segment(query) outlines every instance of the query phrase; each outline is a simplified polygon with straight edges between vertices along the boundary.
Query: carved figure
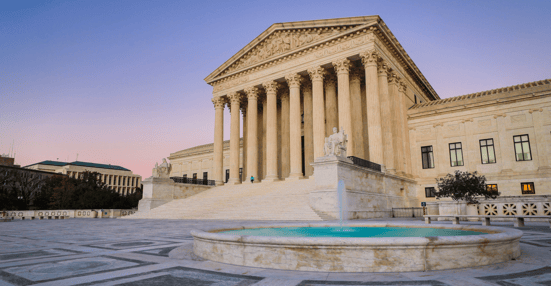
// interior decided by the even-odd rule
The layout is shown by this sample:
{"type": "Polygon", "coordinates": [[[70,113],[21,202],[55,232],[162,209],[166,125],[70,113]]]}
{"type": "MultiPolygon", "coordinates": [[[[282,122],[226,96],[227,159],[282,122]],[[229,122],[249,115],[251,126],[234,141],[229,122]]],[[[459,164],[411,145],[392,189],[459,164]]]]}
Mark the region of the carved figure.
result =
{"type": "Polygon", "coordinates": [[[172,167],[171,164],[166,161],[166,158],[162,158],[163,162],[159,166],[157,162],[155,165],[155,167],[153,170],[153,177],[160,178],[169,178],[169,175],[172,167]]]}
{"type": "Polygon", "coordinates": [[[324,155],[327,156],[334,155],[342,157],[346,157],[346,152],[347,136],[344,132],[344,128],[343,130],[342,126],[340,132],[337,132],[337,127],[333,127],[333,134],[325,138],[324,155]]]}

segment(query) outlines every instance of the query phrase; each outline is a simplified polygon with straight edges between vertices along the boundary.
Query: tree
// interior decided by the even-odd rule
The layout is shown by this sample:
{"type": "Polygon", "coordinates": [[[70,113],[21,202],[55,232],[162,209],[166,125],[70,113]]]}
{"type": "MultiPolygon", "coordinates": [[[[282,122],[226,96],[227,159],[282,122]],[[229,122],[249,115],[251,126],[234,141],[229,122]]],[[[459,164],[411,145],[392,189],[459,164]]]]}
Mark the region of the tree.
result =
{"type": "Polygon", "coordinates": [[[487,190],[485,175],[479,175],[476,171],[472,173],[464,172],[458,170],[453,174],[448,174],[443,178],[436,179],[438,186],[438,190],[436,194],[437,199],[444,197],[451,197],[454,201],[463,200],[470,204],[474,204],[479,203],[475,196],[482,196],[486,199],[490,198],[494,199],[498,197],[500,193],[487,190]]]}

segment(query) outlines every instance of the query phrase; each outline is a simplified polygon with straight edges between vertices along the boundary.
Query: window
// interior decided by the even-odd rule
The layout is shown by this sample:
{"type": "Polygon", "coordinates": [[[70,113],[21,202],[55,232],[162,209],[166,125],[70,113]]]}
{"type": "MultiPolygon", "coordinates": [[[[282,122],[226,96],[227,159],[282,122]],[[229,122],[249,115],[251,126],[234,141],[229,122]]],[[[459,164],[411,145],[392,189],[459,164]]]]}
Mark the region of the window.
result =
{"type": "Polygon", "coordinates": [[[497,184],[487,184],[486,187],[488,192],[497,193],[498,193],[498,189],[497,184]]]}
{"type": "Polygon", "coordinates": [[[239,171],[239,177],[242,178],[243,178],[243,168],[240,168],[239,171]]]}
{"type": "Polygon", "coordinates": [[[464,165],[462,151],[462,147],[461,143],[451,143],[449,144],[450,154],[450,159],[451,167],[459,166],[463,166],[464,165]]]}
{"type": "Polygon", "coordinates": [[[426,187],[425,190],[425,195],[428,199],[430,197],[434,197],[436,196],[436,192],[434,187],[426,187]]]}
{"type": "Polygon", "coordinates": [[[193,173],[192,177],[193,175],[193,179],[197,179],[197,173],[193,173]]]}
{"type": "Polygon", "coordinates": [[[203,172],[203,180],[208,180],[208,172],[203,172]]]}
{"type": "Polygon", "coordinates": [[[522,194],[535,194],[534,183],[532,182],[528,182],[530,183],[521,183],[522,194]]]}
{"type": "Polygon", "coordinates": [[[230,171],[229,169],[226,169],[226,178],[225,183],[227,183],[229,179],[230,171]]]}
{"type": "Polygon", "coordinates": [[[514,136],[514,142],[516,157],[516,161],[528,161],[532,160],[531,155],[530,145],[529,142],[529,138],[527,134],[523,135],[514,136]]]}
{"type": "Polygon", "coordinates": [[[187,178],[187,174],[183,174],[183,178],[187,178]]]}
{"type": "Polygon", "coordinates": [[[421,147],[422,155],[422,159],[423,169],[425,169],[434,168],[433,151],[433,150],[432,146],[423,146],[425,147],[421,147]]]}
{"type": "Polygon", "coordinates": [[[481,160],[482,164],[489,164],[496,163],[495,152],[493,139],[484,139],[479,141],[480,143],[481,160]]]}

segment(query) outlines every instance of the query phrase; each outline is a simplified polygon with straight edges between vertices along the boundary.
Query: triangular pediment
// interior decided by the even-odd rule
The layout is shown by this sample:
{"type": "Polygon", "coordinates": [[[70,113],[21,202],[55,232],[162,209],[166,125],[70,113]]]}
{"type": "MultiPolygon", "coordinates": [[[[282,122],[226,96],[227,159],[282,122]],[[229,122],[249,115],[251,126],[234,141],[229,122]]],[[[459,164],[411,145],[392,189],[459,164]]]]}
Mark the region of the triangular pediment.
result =
{"type": "Polygon", "coordinates": [[[227,76],[265,63],[310,47],[331,39],[350,33],[359,28],[363,28],[375,24],[380,20],[380,16],[363,16],[361,17],[355,17],[308,21],[280,23],[276,23],[271,26],[208,76],[205,81],[210,83],[227,76]]]}

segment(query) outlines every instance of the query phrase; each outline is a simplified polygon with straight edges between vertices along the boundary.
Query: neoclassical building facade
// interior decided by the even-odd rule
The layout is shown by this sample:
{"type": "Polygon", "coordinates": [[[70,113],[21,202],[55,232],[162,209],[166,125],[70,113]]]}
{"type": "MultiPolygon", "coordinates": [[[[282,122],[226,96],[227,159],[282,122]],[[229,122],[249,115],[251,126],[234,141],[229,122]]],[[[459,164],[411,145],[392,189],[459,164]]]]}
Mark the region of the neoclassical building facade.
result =
{"type": "Polygon", "coordinates": [[[385,172],[416,181],[418,201],[432,201],[435,179],[457,170],[476,171],[487,176],[489,184],[508,196],[551,194],[551,149],[551,80],[543,80],[445,99],[441,99],[379,16],[356,17],[274,24],[209,75],[205,81],[213,87],[212,101],[215,109],[214,143],[188,149],[171,154],[173,176],[200,174],[216,181],[216,185],[248,183],[251,176],[258,182],[291,181],[314,176],[312,165],[315,158],[323,156],[325,138],[333,133],[333,128],[343,129],[348,136],[347,155],[367,160],[384,166],[385,172]],[[223,140],[224,110],[231,110],[230,142],[223,140]],[[244,135],[240,139],[241,126],[244,135]]]}

